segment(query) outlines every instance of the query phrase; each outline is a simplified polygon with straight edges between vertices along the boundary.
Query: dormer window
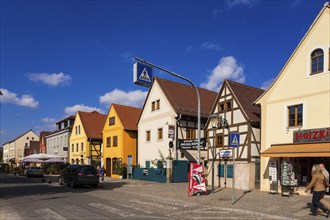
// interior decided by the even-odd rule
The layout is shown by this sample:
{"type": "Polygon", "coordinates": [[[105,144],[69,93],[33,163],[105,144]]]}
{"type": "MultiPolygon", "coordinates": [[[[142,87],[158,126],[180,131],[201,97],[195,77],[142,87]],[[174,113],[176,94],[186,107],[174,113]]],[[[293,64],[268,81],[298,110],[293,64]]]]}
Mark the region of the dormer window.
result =
{"type": "Polygon", "coordinates": [[[324,66],[324,53],[322,49],[315,49],[311,54],[311,75],[316,74],[322,72],[323,72],[324,66]]]}

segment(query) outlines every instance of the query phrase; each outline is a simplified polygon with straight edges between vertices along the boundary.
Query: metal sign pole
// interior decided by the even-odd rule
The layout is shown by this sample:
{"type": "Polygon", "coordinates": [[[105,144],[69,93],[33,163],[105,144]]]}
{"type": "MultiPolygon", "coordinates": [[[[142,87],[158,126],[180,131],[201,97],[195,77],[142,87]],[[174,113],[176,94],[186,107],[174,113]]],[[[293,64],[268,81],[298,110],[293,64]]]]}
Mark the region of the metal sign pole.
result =
{"type": "Polygon", "coordinates": [[[232,204],[234,204],[235,200],[235,183],[234,185],[235,179],[235,154],[236,156],[235,152],[235,148],[234,146],[233,153],[233,171],[232,186],[232,204]]]}
{"type": "Polygon", "coordinates": [[[198,104],[197,108],[198,114],[198,130],[197,137],[198,143],[197,150],[198,148],[197,158],[197,162],[199,166],[200,164],[200,145],[201,127],[201,121],[200,102],[200,97],[199,92],[197,88],[193,82],[189,79],[178,74],[165,69],[161,67],[144,60],[137,57],[135,57],[133,58],[152,67],[154,67],[158,69],[168,73],[172,75],[182,79],[190,83],[195,89],[197,97],[198,104]]]}

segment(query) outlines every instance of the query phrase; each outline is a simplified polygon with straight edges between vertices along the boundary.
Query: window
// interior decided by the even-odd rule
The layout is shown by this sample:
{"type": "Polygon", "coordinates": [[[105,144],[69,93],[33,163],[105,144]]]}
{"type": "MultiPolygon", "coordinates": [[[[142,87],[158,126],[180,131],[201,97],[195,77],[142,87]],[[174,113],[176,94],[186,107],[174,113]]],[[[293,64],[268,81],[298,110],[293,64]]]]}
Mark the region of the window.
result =
{"type": "Polygon", "coordinates": [[[146,131],[146,141],[150,141],[151,137],[150,130],[148,131],[146,131]]]}
{"type": "Polygon", "coordinates": [[[109,120],[109,126],[114,125],[115,125],[115,117],[110,117],[109,120]]]}
{"type": "Polygon", "coordinates": [[[29,137],[27,137],[27,140],[29,140],[29,137]]]}
{"type": "Polygon", "coordinates": [[[113,138],[113,147],[117,147],[118,145],[118,138],[119,137],[115,136],[113,138]]]}
{"type": "Polygon", "coordinates": [[[215,141],[215,146],[218,147],[223,147],[223,138],[224,140],[223,134],[216,134],[215,141]]]}
{"type": "Polygon", "coordinates": [[[111,137],[107,137],[106,144],[107,147],[111,147],[111,137]]]}
{"type": "Polygon", "coordinates": [[[80,124],[78,127],[78,134],[80,134],[80,124]]]}
{"type": "Polygon", "coordinates": [[[72,144],[72,150],[70,151],[74,152],[74,144],[72,144]]]}
{"type": "Polygon", "coordinates": [[[160,108],[160,100],[155,100],[157,101],[153,101],[152,104],[152,111],[159,110],[160,108]]]}
{"type": "Polygon", "coordinates": [[[119,174],[119,167],[121,167],[122,160],[123,159],[114,157],[112,161],[112,173],[115,174],[119,174]]]}
{"type": "Polygon", "coordinates": [[[81,143],[81,151],[84,151],[84,145],[85,144],[81,143]]]}
{"type": "Polygon", "coordinates": [[[195,129],[188,128],[187,130],[186,139],[195,139],[196,138],[195,134],[195,132],[196,134],[195,129]]]}
{"type": "Polygon", "coordinates": [[[75,127],[75,132],[76,136],[78,134],[77,131],[78,133],[77,126],[75,126],[75,127]]]}
{"type": "Polygon", "coordinates": [[[79,150],[79,144],[77,142],[76,147],[76,152],[80,151],[79,150]]]}
{"type": "Polygon", "coordinates": [[[158,140],[162,140],[163,138],[163,130],[164,129],[160,128],[158,130],[158,140]]]}
{"type": "Polygon", "coordinates": [[[323,72],[324,62],[324,54],[322,49],[317,49],[313,51],[311,55],[311,74],[316,74],[322,72],[323,72]]]}
{"type": "Polygon", "coordinates": [[[288,109],[288,126],[291,127],[302,126],[303,124],[303,105],[301,104],[299,105],[289,106],[288,109]]]}
{"type": "Polygon", "coordinates": [[[228,111],[232,109],[232,101],[226,101],[224,102],[219,104],[219,112],[223,112],[228,111]]]}

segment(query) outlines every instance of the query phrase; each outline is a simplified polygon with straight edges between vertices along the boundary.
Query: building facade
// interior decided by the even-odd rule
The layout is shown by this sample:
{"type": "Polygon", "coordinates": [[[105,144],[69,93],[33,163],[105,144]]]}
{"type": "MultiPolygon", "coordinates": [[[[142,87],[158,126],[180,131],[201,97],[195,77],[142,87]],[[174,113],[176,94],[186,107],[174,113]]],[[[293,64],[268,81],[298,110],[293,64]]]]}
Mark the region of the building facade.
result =
{"type": "Polygon", "coordinates": [[[330,167],[330,139],[329,135],[330,119],[330,48],[330,6],[328,2],[320,12],[301,41],[296,48],[269,89],[255,102],[261,106],[262,111],[261,162],[261,190],[266,191],[272,190],[277,191],[281,189],[283,191],[290,187],[296,187],[302,194],[306,185],[311,179],[311,169],[313,165],[323,162],[329,171],[330,167]]]}
{"type": "Polygon", "coordinates": [[[207,136],[208,156],[207,177],[209,185],[216,187],[232,187],[233,174],[234,176],[235,188],[243,190],[259,189],[260,173],[260,107],[253,105],[253,102],[265,91],[260,89],[241,84],[233,81],[225,80],[221,88],[206,126],[207,136]],[[230,133],[234,133],[239,134],[238,147],[234,150],[230,145],[230,133]],[[233,163],[233,158],[235,158],[235,166],[233,163]]]}
{"type": "Polygon", "coordinates": [[[4,144],[3,145],[3,158],[4,163],[17,164],[18,164],[20,159],[21,159],[25,156],[25,149],[29,148],[30,146],[30,141],[39,141],[39,136],[31,130],[29,130],[16,138],[4,144]]]}
{"type": "Polygon", "coordinates": [[[69,161],[72,164],[76,164],[101,165],[101,158],[102,136],[102,132],[107,116],[96,111],[90,112],[86,112],[78,111],[76,115],[69,141],[70,158],[69,161]]]}
{"type": "MultiPolygon", "coordinates": [[[[156,77],[148,94],[140,117],[138,123],[138,164],[142,167],[156,167],[159,161],[165,162],[165,158],[171,155],[176,160],[182,160],[195,162],[197,159],[197,130],[198,126],[197,119],[197,97],[195,89],[191,86],[163,79],[156,77]],[[193,144],[188,147],[183,147],[184,140],[190,140],[193,144]],[[169,149],[169,142],[173,142],[173,149],[169,149]]],[[[203,128],[211,110],[217,93],[207,90],[198,88],[201,102],[201,138],[205,138],[203,128]]],[[[201,159],[206,159],[205,141],[200,153],[201,159]]]]}
{"type": "Polygon", "coordinates": [[[112,177],[117,178],[121,175],[119,167],[125,165],[136,166],[137,148],[137,121],[141,113],[141,109],[128,106],[125,106],[116,104],[112,104],[109,110],[106,122],[103,129],[103,151],[102,153],[103,163],[106,170],[106,175],[112,177]]]}
{"type": "Polygon", "coordinates": [[[70,162],[68,159],[70,156],[69,145],[69,141],[72,130],[73,125],[75,120],[75,116],[70,116],[61,120],[56,123],[56,131],[53,132],[45,136],[46,150],[47,154],[49,154],[59,156],[70,162]]]}
{"type": "Polygon", "coordinates": [[[40,138],[40,153],[44,153],[46,154],[47,152],[46,141],[45,137],[53,132],[49,131],[42,131],[39,136],[40,138]]]}

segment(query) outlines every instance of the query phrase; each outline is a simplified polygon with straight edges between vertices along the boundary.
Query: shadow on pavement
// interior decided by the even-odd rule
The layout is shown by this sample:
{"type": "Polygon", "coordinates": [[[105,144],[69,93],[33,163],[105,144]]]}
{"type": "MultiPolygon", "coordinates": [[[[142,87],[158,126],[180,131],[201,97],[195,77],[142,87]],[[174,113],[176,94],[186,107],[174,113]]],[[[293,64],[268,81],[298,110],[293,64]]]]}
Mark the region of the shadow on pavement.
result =
{"type": "Polygon", "coordinates": [[[75,188],[71,188],[63,185],[59,185],[57,180],[59,176],[46,176],[43,178],[28,178],[24,176],[15,176],[11,175],[1,174],[0,177],[0,199],[10,199],[18,197],[25,197],[37,195],[39,196],[46,195],[56,195],[56,197],[46,198],[49,199],[55,199],[60,196],[63,196],[63,193],[82,193],[97,190],[110,190],[121,187],[127,183],[124,182],[117,182],[113,183],[109,182],[104,183],[100,183],[98,187],[86,186],[80,186],[75,188]]]}

